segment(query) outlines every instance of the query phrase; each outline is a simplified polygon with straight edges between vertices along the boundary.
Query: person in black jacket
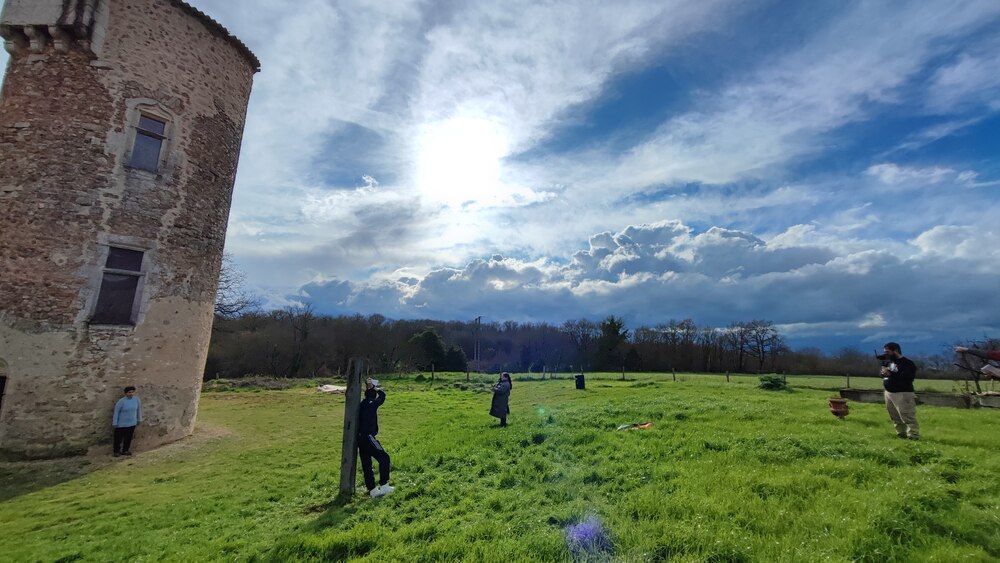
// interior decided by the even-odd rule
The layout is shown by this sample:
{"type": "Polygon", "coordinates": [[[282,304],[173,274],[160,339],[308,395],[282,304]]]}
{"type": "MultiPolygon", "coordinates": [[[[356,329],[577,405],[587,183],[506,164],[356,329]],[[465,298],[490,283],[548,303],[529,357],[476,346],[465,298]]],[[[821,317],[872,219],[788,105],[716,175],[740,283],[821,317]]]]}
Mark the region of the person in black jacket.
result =
{"type": "Polygon", "coordinates": [[[509,405],[509,399],[512,388],[511,375],[507,372],[503,372],[500,376],[498,383],[494,385],[492,389],[494,394],[491,402],[490,415],[500,419],[500,427],[507,427],[507,418],[510,412],[509,405]]]}
{"type": "Polygon", "coordinates": [[[377,409],[385,402],[386,393],[378,386],[378,382],[368,378],[366,382],[364,396],[359,409],[358,440],[359,452],[365,484],[371,497],[379,497],[393,492],[394,488],[388,485],[390,474],[390,458],[376,438],[379,430],[377,409]],[[372,462],[373,457],[379,464],[379,486],[375,484],[372,462]]]}
{"type": "Polygon", "coordinates": [[[884,393],[886,408],[893,423],[898,437],[905,439],[918,440],[920,436],[916,415],[916,396],[914,390],[913,383],[916,373],[916,365],[910,360],[902,355],[900,344],[893,342],[889,342],[884,345],[883,354],[878,357],[884,363],[881,372],[885,393],[884,393]]]}

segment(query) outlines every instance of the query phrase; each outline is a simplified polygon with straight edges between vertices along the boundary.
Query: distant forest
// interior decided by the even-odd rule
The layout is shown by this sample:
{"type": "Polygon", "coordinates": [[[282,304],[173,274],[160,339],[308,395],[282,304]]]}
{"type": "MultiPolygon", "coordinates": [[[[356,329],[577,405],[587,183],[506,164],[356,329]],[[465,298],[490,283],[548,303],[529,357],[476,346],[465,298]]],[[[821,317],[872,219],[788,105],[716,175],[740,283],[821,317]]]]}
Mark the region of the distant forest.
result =
{"type": "MultiPolygon", "coordinates": [[[[690,319],[672,320],[654,326],[626,327],[622,319],[612,316],[598,322],[582,319],[566,321],[560,325],[537,323],[417,320],[391,320],[379,315],[334,317],[315,314],[310,307],[296,307],[266,312],[254,311],[217,315],[205,373],[206,378],[236,378],[252,375],[299,378],[344,374],[352,357],[366,357],[375,373],[411,373],[419,371],[549,373],[626,371],[633,372],[773,373],[875,376],[880,366],[873,356],[850,348],[828,355],[817,349],[790,349],[771,320],[736,321],[724,327],[700,326],[690,319]]],[[[950,378],[961,376],[950,354],[913,358],[921,368],[920,377],[944,376],[950,378]]],[[[997,340],[978,344],[996,348],[997,340]]]]}

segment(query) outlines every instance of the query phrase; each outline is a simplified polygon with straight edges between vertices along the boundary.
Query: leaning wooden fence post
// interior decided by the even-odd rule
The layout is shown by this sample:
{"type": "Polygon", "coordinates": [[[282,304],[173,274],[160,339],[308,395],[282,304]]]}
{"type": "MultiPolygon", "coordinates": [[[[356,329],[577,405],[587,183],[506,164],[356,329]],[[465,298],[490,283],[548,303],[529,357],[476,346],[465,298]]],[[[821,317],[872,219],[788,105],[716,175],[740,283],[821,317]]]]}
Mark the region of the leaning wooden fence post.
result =
{"type": "Polygon", "coordinates": [[[357,455],[357,432],[358,416],[361,394],[361,375],[364,370],[364,361],[360,359],[352,359],[353,371],[349,365],[347,372],[347,388],[345,394],[345,400],[340,484],[340,495],[348,497],[352,496],[355,490],[357,455]]]}

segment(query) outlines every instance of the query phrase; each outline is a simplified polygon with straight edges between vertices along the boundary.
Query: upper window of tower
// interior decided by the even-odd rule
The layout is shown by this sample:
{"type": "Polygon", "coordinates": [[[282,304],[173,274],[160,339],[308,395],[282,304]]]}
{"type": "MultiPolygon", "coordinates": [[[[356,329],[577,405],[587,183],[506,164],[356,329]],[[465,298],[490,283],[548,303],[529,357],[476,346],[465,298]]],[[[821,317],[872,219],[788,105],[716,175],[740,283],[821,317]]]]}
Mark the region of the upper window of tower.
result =
{"type": "Polygon", "coordinates": [[[155,172],[159,169],[161,153],[166,136],[166,123],[160,120],[141,113],[137,126],[129,166],[149,171],[155,172]]]}

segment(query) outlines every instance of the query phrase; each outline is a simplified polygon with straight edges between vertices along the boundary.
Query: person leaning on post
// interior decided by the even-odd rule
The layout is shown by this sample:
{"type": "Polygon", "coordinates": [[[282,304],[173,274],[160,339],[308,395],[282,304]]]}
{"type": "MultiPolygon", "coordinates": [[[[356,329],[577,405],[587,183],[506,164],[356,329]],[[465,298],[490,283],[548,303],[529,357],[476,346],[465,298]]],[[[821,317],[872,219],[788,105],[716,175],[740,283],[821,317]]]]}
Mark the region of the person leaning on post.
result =
{"type": "Polygon", "coordinates": [[[919,440],[920,436],[916,415],[916,397],[913,385],[916,372],[916,365],[910,360],[902,355],[900,344],[893,342],[889,342],[884,345],[883,354],[879,358],[885,363],[881,370],[881,374],[883,379],[885,404],[891,420],[894,425],[898,437],[904,439],[919,440]]]}
{"type": "Polygon", "coordinates": [[[142,423],[141,401],[135,394],[136,388],[132,386],[124,387],[124,396],[118,400],[114,408],[113,417],[113,451],[115,457],[122,455],[131,456],[131,444],[136,426],[142,423]]]}
{"type": "Polygon", "coordinates": [[[386,396],[385,391],[379,386],[378,381],[368,378],[365,384],[364,398],[359,406],[358,437],[358,448],[365,484],[370,496],[374,498],[383,496],[394,491],[394,487],[388,484],[390,477],[390,458],[376,438],[379,430],[377,409],[384,403],[386,396]],[[372,463],[373,457],[379,466],[379,483],[376,487],[372,463]]]}

